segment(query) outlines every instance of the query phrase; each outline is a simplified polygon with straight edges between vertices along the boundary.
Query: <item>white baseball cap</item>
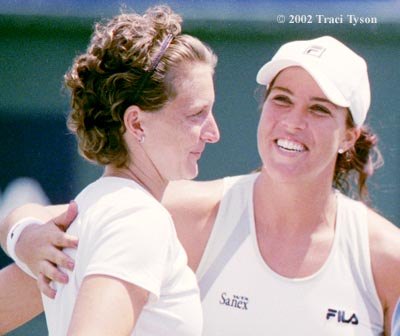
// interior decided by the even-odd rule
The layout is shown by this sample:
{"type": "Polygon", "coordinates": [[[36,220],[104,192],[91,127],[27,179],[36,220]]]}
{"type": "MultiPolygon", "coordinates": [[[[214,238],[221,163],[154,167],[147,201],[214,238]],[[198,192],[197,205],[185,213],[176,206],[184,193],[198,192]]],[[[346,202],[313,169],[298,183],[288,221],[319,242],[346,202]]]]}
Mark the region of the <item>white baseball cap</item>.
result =
{"type": "Polygon", "coordinates": [[[277,52],[270,61],[263,66],[259,71],[257,75],[257,83],[268,86],[278,73],[284,69],[293,66],[299,66],[303,68],[312,76],[326,96],[331,102],[339,106],[349,108],[356,126],[360,126],[364,123],[370,104],[371,98],[367,67],[365,60],[339,41],[330,36],[324,36],[316,39],[301,41],[295,41],[284,44],[277,52]]]}

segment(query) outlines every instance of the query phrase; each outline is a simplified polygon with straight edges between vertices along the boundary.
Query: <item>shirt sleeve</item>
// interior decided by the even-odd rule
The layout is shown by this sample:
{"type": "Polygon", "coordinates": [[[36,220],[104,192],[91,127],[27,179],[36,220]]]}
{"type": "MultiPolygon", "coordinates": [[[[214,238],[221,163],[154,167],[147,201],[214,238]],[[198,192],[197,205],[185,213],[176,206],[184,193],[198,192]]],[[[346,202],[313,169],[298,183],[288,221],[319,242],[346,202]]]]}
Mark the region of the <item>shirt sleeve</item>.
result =
{"type": "Polygon", "coordinates": [[[152,207],[139,209],[127,209],[96,220],[96,215],[86,221],[89,226],[96,225],[95,230],[89,230],[86,243],[81,241],[79,245],[85,244],[84,251],[87,255],[82,257],[87,261],[87,266],[84,272],[83,276],[98,274],[108,275],[123,280],[141,287],[153,294],[159,298],[162,282],[167,265],[169,249],[173,227],[172,221],[168,213],[152,207]]]}

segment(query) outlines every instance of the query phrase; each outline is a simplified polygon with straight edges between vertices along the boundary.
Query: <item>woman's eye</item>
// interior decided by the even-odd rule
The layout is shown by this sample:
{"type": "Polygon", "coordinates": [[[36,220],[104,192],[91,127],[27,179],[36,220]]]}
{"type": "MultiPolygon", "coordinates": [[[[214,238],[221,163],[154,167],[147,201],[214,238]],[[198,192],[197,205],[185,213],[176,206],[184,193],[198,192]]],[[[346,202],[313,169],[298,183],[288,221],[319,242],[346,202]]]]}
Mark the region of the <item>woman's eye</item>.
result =
{"type": "Polygon", "coordinates": [[[273,97],[273,101],[280,105],[287,105],[292,103],[290,98],[286,96],[282,95],[278,95],[273,97]]]}
{"type": "Polygon", "coordinates": [[[202,111],[198,111],[194,113],[189,115],[190,118],[195,118],[201,116],[203,114],[204,110],[200,110],[202,111]]]}
{"type": "Polygon", "coordinates": [[[330,109],[322,105],[314,105],[309,109],[314,112],[323,115],[330,115],[332,114],[330,110],[330,109]]]}

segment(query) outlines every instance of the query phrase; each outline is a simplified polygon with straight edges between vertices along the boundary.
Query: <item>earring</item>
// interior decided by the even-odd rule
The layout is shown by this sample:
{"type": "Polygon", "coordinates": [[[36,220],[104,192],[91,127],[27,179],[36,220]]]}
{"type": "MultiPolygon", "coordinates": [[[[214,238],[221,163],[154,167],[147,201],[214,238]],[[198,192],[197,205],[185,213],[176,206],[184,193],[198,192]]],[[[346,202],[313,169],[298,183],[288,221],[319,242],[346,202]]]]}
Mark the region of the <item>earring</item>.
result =
{"type": "Polygon", "coordinates": [[[144,143],[145,136],[143,133],[138,141],[141,145],[142,144],[144,143]]]}
{"type": "Polygon", "coordinates": [[[339,147],[338,152],[339,154],[343,154],[344,153],[344,149],[340,148],[339,147]]]}

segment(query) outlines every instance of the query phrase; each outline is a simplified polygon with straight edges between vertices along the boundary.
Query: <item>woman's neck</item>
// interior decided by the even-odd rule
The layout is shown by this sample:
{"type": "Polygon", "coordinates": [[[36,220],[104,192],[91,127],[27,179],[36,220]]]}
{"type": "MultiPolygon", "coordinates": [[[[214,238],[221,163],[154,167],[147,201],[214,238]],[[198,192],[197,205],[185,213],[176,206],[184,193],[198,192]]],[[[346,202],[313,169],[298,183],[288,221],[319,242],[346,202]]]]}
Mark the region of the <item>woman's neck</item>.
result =
{"type": "Polygon", "coordinates": [[[256,181],[254,188],[254,217],[257,242],[261,256],[271,269],[283,276],[291,278],[300,278],[309,276],[321,269],[328,257],[334,243],[336,216],[336,198],[330,186],[312,185],[286,184],[277,182],[267,178],[261,173],[256,181]]]}
{"type": "Polygon", "coordinates": [[[140,185],[145,189],[151,193],[159,202],[162,198],[169,181],[165,180],[161,175],[141,168],[140,166],[133,164],[129,164],[129,165],[118,167],[111,165],[106,166],[103,176],[111,176],[129,179],[134,181],[140,185]]]}
{"type": "Polygon", "coordinates": [[[278,230],[285,230],[289,227],[291,228],[290,232],[309,230],[313,231],[318,227],[328,225],[333,225],[336,211],[336,203],[334,194],[330,183],[323,182],[305,183],[278,183],[262,172],[257,179],[255,183],[254,198],[254,203],[256,219],[263,225],[267,225],[278,230]]]}

